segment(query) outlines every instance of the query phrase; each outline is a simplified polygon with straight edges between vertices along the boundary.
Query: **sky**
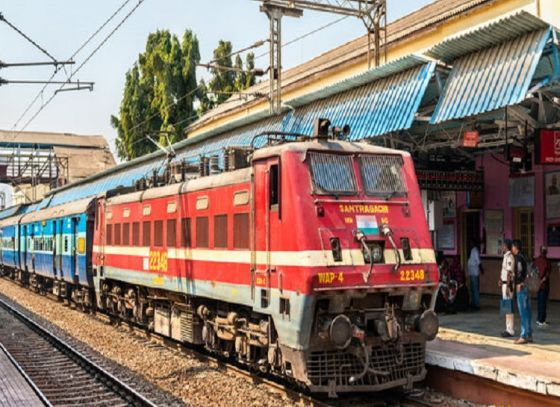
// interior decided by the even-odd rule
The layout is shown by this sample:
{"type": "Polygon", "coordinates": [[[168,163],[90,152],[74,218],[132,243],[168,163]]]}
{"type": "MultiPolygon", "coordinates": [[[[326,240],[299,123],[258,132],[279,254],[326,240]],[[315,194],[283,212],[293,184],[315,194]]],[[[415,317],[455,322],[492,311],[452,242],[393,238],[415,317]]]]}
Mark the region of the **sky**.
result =
{"type": "MultiPolygon", "coordinates": [[[[106,137],[113,152],[116,132],[110,125],[110,114],[118,114],[124,84],[125,74],[143,50],[148,34],[158,29],[167,29],[181,37],[186,28],[192,30],[199,39],[202,63],[211,60],[213,50],[220,39],[232,41],[234,51],[268,38],[268,19],[259,10],[259,2],[251,0],[145,0],[132,15],[83,67],[73,79],[95,82],[93,92],[86,90],[59,93],[24,129],[31,131],[46,131],[102,135],[106,137]]],[[[126,0],[0,0],[0,11],[8,21],[25,33],[58,60],[67,60],[126,0]]],[[[364,34],[365,28],[359,19],[350,17],[284,48],[282,57],[284,69],[300,64],[326,51],[364,34]]],[[[49,86],[21,119],[22,114],[41,89],[42,85],[27,85],[9,84],[0,87],[0,129],[20,131],[39,109],[42,103],[49,99],[58,86],[49,86]]],[[[47,61],[49,58],[4,23],[0,21],[0,60],[6,63],[47,61]]],[[[340,18],[334,14],[306,11],[301,19],[283,18],[283,42],[299,37],[340,18]]],[[[15,67],[0,69],[0,77],[9,80],[48,80],[53,72],[53,66],[40,67],[15,67]]],[[[75,70],[139,1],[129,0],[124,8],[75,58],[75,70]]],[[[388,0],[388,20],[392,21],[427,4],[433,0],[388,0]]],[[[256,67],[267,69],[268,58],[264,56],[256,60],[256,67]]],[[[268,45],[255,50],[255,55],[266,54],[268,45]]],[[[198,78],[209,76],[203,67],[197,72],[198,78]]],[[[55,77],[60,80],[66,79],[63,71],[55,77]]]]}

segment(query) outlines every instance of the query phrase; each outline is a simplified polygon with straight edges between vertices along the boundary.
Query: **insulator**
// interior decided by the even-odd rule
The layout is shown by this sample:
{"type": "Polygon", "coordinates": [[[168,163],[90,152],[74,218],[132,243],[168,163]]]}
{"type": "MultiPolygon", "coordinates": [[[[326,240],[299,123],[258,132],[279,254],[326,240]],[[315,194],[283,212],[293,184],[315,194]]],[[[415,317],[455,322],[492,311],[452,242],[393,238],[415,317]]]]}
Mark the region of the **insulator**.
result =
{"type": "Polygon", "coordinates": [[[212,175],[219,174],[221,171],[219,165],[219,159],[218,155],[214,155],[210,157],[209,162],[209,174],[212,175]]]}
{"type": "Polygon", "coordinates": [[[205,157],[203,158],[204,166],[204,176],[208,176],[210,173],[210,161],[209,157],[205,157]]]}
{"type": "Polygon", "coordinates": [[[200,158],[199,165],[199,174],[202,178],[205,174],[205,170],[204,172],[205,166],[205,157],[201,156],[200,158]]]}
{"type": "Polygon", "coordinates": [[[233,170],[230,168],[230,150],[224,149],[224,171],[229,171],[233,170]]]}

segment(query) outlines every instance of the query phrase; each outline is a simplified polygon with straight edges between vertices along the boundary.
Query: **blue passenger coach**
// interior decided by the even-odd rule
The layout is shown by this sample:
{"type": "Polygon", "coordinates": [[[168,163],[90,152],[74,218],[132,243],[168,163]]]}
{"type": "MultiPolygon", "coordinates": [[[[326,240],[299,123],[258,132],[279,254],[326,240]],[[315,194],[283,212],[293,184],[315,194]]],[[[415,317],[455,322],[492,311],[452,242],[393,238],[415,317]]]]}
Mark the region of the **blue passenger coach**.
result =
{"type": "Polygon", "coordinates": [[[88,222],[93,222],[94,198],[84,199],[53,207],[31,211],[0,220],[0,231],[2,238],[1,263],[4,269],[21,269],[27,272],[29,285],[40,291],[51,291],[56,295],[66,298],[68,293],[75,297],[88,298],[92,295],[93,283],[91,273],[91,250],[93,242],[92,227],[88,227],[88,222]]]}

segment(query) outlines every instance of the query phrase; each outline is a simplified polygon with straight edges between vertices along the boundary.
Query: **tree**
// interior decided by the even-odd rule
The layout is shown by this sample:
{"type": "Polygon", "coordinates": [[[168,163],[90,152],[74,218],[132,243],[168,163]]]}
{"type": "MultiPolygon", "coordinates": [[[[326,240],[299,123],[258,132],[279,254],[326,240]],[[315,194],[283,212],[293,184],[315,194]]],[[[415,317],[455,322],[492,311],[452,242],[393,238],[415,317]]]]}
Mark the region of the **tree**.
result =
{"type": "Polygon", "coordinates": [[[220,40],[218,46],[213,52],[214,62],[213,64],[218,66],[219,68],[211,68],[212,77],[208,85],[209,91],[213,93],[212,98],[215,105],[219,105],[228,99],[235,90],[236,73],[226,68],[232,68],[232,61],[231,57],[232,49],[232,45],[230,41],[220,40]],[[227,69],[219,69],[222,67],[227,69]]]}
{"type": "Polygon", "coordinates": [[[170,141],[175,142],[183,138],[184,129],[198,117],[193,104],[199,96],[196,74],[196,67],[200,60],[198,40],[192,32],[188,30],[184,33],[181,43],[176,36],[166,30],[152,33],[148,36],[145,51],[139,55],[138,60],[127,73],[124,90],[118,117],[112,116],[111,123],[118,132],[116,144],[118,156],[122,159],[129,160],[155,150],[157,147],[146,138],[148,134],[160,139],[160,144],[166,144],[164,132],[168,134],[170,141]]]}
{"type": "Polygon", "coordinates": [[[200,88],[201,94],[199,100],[199,114],[201,115],[224,102],[237,92],[241,92],[251,86],[255,84],[255,76],[252,72],[255,66],[253,53],[248,53],[244,63],[239,55],[236,55],[235,62],[232,62],[232,44],[228,41],[220,40],[217,47],[212,54],[214,58],[212,64],[216,67],[209,69],[212,76],[208,84],[201,80],[200,88]],[[233,70],[227,69],[228,68],[233,68],[233,70]]]}

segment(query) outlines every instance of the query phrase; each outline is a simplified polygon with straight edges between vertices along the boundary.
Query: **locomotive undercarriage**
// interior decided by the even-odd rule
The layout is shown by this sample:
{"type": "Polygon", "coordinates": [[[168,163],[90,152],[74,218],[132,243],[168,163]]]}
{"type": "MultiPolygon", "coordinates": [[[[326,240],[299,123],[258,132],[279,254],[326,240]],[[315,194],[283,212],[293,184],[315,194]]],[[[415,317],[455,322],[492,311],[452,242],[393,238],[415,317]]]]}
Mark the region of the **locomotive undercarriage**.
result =
{"type": "Polygon", "coordinates": [[[142,326],[157,333],[181,342],[203,346],[208,350],[223,357],[232,359],[262,372],[284,373],[284,368],[272,319],[266,315],[253,312],[250,308],[198,297],[192,297],[166,291],[136,286],[110,280],[105,280],[100,283],[101,289],[97,294],[98,307],[115,316],[142,326]]]}
{"type": "Polygon", "coordinates": [[[135,286],[105,279],[98,294],[98,305],[107,312],[145,327],[155,332],[181,342],[204,346],[207,350],[247,365],[262,372],[272,373],[294,381],[316,392],[325,392],[334,397],[337,393],[363,391],[377,391],[397,386],[409,386],[425,377],[425,342],[437,334],[437,318],[430,309],[434,291],[410,290],[372,293],[358,292],[329,293],[318,298],[309,347],[305,350],[296,350],[279,343],[272,317],[254,312],[248,307],[135,286]]]}

